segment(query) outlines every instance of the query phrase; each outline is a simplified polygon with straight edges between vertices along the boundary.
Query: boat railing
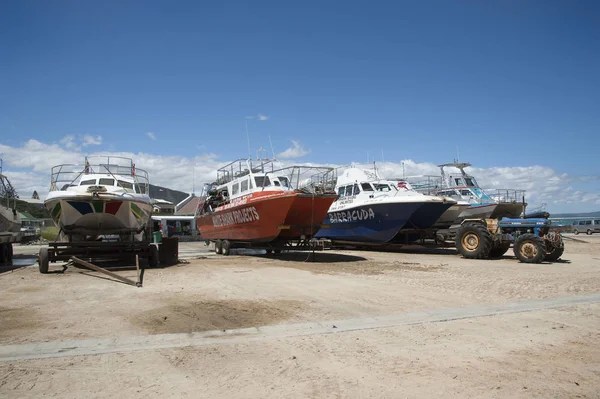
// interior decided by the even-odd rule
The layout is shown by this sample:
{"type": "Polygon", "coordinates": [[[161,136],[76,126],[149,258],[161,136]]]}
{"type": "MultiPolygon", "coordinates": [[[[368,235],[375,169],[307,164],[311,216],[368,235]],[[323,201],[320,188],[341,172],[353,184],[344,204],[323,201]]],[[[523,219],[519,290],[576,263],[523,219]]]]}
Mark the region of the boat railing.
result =
{"type": "Polygon", "coordinates": [[[435,195],[438,191],[443,189],[443,181],[440,176],[424,175],[425,176],[403,178],[402,180],[407,181],[415,191],[428,195],[435,195]]]}
{"type": "Polygon", "coordinates": [[[330,167],[295,165],[278,169],[268,173],[278,177],[286,177],[290,183],[290,188],[311,193],[326,193],[335,192],[335,181],[336,183],[335,169],[330,167]]]}
{"type": "Polygon", "coordinates": [[[275,160],[269,159],[247,159],[243,158],[234,161],[222,167],[217,170],[217,179],[216,184],[220,185],[228,183],[237,178],[242,177],[251,173],[258,173],[262,174],[272,172],[274,169],[274,164],[275,160]]]}
{"type": "MultiPolygon", "coordinates": [[[[112,163],[108,163],[94,164],[87,162],[83,165],[79,164],[65,164],[54,166],[51,170],[51,178],[50,191],[63,191],[70,187],[77,186],[82,177],[87,177],[98,174],[107,175],[112,175],[115,179],[118,186],[119,176],[126,176],[133,179],[137,188],[138,193],[149,194],[149,180],[147,171],[137,168],[132,162],[129,166],[112,163]]],[[[109,157],[113,161],[118,157],[109,157]]]]}
{"type": "Polygon", "coordinates": [[[485,190],[485,192],[490,198],[496,202],[501,203],[517,203],[524,202],[524,199],[526,190],[512,189],[492,189],[490,190],[485,190]]]}

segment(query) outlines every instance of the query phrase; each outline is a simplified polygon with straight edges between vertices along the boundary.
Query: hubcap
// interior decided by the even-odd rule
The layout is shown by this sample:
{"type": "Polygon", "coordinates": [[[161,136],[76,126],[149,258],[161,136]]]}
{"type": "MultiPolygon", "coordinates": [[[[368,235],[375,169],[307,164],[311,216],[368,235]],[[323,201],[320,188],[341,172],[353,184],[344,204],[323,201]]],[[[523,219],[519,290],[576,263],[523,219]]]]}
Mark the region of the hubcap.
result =
{"type": "Polygon", "coordinates": [[[537,247],[534,243],[530,242],[524,242],[520,249],[520,253],[525,257],[529,259],[533,258],[537,255],[538,251],[537,247]]]}
{"type": "Polygon", "coordinates": [[[469,251],[474,251],[478,248],[479,244],[479,237],[474,233],[468,233],[462,237],[462,244],[465,249],[469,251]]]}

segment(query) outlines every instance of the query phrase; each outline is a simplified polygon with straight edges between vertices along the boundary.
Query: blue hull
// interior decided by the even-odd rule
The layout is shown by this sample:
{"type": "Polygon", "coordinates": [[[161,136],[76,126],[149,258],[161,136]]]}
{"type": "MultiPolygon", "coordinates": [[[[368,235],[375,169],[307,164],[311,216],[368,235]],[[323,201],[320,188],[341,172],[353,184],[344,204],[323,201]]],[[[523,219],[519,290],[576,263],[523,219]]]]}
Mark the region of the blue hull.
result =
{"type": "Polygon", "coordinates": [[[320,238],[328,238],[334,241],[369,242],[374,243],[384,243],[389,241],[394,238],[411,217],[424,203],[412,203],[372,204],[358,207],[343,211],[337,212],[329,212],[323,222],[324,226],[319,230],[315,237],[320,238]]]}
{"type": "Polygon", "coordinates": [[[452,203],[446,203],[438,202],[436,203],[424,203],[411,217],[404,227],[410,229],[428,229],[432,227],[445,211],[453,205],[452,203]]]}

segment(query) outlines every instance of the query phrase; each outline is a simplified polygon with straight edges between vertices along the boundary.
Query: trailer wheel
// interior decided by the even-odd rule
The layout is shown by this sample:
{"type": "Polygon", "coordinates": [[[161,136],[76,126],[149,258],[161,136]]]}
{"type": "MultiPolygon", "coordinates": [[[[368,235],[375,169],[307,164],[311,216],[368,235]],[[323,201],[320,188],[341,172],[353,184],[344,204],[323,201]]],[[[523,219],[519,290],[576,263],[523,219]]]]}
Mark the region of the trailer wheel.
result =
{"type": "Polygon", "coordinates": [[[471,259],[482,259],[488,257],[489,254],[492,247],[492,236],[486,226],[480,223],[467,223],[462,225],[457,234],[455,241],[456,246],[459,252],[463,257],[471,259]]]}
{"type": "Polygon", "coordinates": [[[159,258],[159,256],[158,245],[154,244],[149,244],[149,255],[147,260],[148,266],[152,268],[158,266],[159,258]]]}
{"type": "Polygon", "coordinates": [[[13,258],[13,247],[12,243],[9,243],[7,244],[8,248],[8,261],[11,262],[12,262],[13,258]]]}
{"type": "Polygon", "coordinates": [[[40,273],[44,274],[48,273],[49,263],[49,248],[47,247],[42,247],[39,252],[38,262],[39,264],[39,269],[40,273]]]}
{"type": "Polygon", "coordinates": [[[4,264],[6,260],[7,261],[5,253],[5,243],[0,243],[0,264],[4,264]]]}
{"type": "Polygon", "coordinates": [[[524,234],[517,238],[514,244],[514,252],[516,257],[523,263],[540,263],[543,261],[546,252],[543,240],[538,236],[534,234],[524,234]]]}
{"type": "Polygon", "coordinates": [[[215,243],[215,253],[218,254],[222,254],[222,241],[220,240],[216,240],[215,243]]]}
{"type": "Polygon", "coordinates": [[[510,242],[504,242],[494,245],[490,251],[489,256],[491,258],[499,258],[501,257],[509,250],[510,246],[510,242]]]}
{"type": "Polygon", "coordinates": [[[222,248],[221,250],[223,255],[226,256],[230,255],[231,243],[227,240],[223,240],[222,243],[222,248]]]}

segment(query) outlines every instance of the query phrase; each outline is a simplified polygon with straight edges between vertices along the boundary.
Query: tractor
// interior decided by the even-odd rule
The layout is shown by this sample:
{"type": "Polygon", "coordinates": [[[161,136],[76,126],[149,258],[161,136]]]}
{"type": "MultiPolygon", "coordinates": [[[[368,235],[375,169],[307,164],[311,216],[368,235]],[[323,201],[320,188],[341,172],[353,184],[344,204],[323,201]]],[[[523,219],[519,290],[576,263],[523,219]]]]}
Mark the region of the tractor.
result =
{"type": "Polygon", "coordinates": [[[455,243],[459,252],[463,257],[473,259],[498,258],[505,254],[512,244],[515,256],[523,263],[540,263],[545,260],[550,261],[558,260],[564,252],[564,244],[560,232],[550,231],[550,220],[546,218],[509,218],[505,217],[501,219],[467,219],[463,220],[456,234],[455,243]]]}

